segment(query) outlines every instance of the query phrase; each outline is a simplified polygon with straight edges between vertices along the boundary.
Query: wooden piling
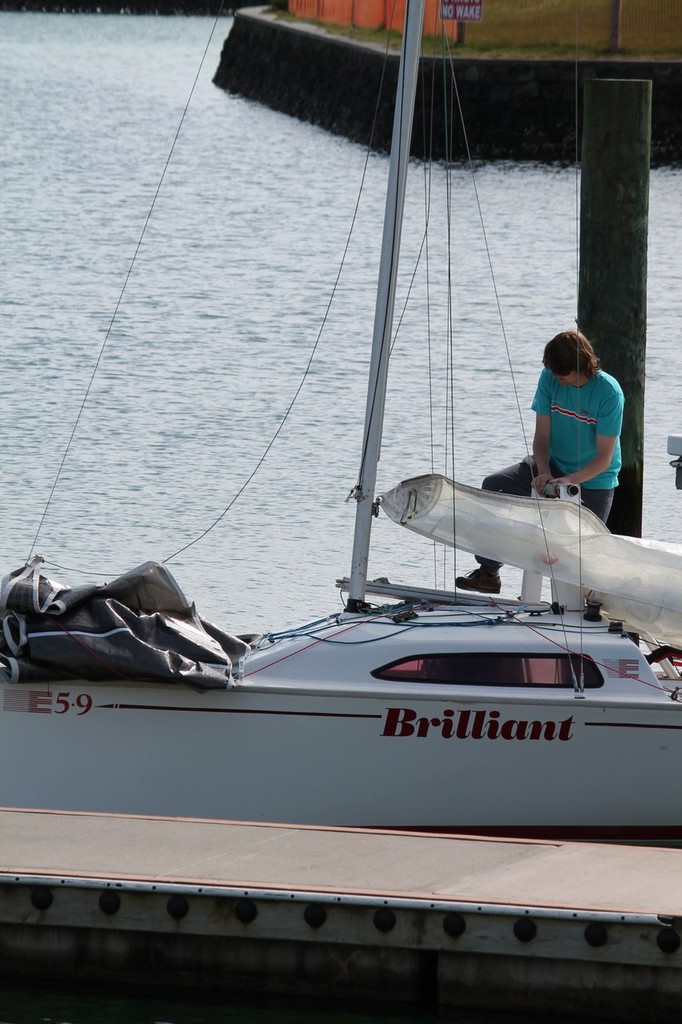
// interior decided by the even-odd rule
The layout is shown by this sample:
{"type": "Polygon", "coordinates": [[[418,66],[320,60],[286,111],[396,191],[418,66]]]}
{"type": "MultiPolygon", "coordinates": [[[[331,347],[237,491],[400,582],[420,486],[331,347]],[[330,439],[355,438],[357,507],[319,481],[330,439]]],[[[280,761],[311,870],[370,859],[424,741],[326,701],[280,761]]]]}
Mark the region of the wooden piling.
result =
{"type": "Polygon", "coordinates": [[[644,385],[645,373],[648,206],[651,135],[652,81],[595,79],[585,82],[582,157],[578,324],[594,345],[604,370],[616,377],[624,390],[626,402],[621,444],[624,461],[608,525],[613,533],[641,537],[642,515],[644,385]]]}
{"type": "Polygon", "coordinates": [[[622,0],[612,0],[611,9],[610,46],[610,52],[615,53],[620,49],[622,12],[622,0]]]}

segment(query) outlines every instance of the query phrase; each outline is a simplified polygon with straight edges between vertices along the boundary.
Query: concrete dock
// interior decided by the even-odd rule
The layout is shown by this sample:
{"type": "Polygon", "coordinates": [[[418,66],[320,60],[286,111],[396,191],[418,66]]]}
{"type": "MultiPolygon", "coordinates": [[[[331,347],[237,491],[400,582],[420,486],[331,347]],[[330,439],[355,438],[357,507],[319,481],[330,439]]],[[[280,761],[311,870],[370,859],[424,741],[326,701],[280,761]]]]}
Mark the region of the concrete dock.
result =
{"type": "Polygon", "coordinates": [[[682,1020],[682,850],[525,841],[231,822],[0,809],[0,973],[42,980],[115,981],[122,985],[262,993],[407,1002],[432,1007],[520,1010],[531,1013],[562,1013],[624,1021],[682,1020]]]}

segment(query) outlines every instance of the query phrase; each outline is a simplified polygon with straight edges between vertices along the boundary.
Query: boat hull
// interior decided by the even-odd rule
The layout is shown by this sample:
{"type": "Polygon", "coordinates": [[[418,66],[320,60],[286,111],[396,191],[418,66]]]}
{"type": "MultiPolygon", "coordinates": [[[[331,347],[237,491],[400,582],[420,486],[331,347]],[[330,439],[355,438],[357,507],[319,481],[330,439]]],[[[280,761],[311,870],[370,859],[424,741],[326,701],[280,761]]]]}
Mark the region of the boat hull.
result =
{"type": "Polygon", "coordinates": [[[540,700],[459,695],[455,700],[422,695],[414,689],[368,695],[331,687],[328,694],[302,685],[296,694],[286,687],[238,688],[201,694],[168,686],[98,686],[77,683],[41,688],[4,687],[0,720],[0,806],[65,810],[542,837],[668,840],[682,839],[677,779],[682,757],[682,718],[677,704],[577,699],[571,693],[540,700]]]}

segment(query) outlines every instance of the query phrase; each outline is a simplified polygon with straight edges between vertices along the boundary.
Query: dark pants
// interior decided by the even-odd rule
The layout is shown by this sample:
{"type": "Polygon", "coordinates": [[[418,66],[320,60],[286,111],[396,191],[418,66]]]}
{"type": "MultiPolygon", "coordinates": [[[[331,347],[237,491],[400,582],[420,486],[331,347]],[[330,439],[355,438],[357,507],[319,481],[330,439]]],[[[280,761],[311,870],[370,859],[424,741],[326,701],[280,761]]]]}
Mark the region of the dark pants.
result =
{"type": "MultiPolygon", "coordinates": [[[[537,474],[537,469],[533,458],[528,456],[523,461],[500,470],[486,477],[482,483],[482,489],[514,495],[530,496],[532,481],[537,474]]],[[[606,523],[613,502],[614,489],[597,489],[581,488],[581,503],[606,523]]],[[[477,562],[491,575],[497,575],[503,563],[479,556],[475,556],[477,562]]],[[[564,474],[550,459],[550,471],[553,476],[560,477],[564,474]]]]}

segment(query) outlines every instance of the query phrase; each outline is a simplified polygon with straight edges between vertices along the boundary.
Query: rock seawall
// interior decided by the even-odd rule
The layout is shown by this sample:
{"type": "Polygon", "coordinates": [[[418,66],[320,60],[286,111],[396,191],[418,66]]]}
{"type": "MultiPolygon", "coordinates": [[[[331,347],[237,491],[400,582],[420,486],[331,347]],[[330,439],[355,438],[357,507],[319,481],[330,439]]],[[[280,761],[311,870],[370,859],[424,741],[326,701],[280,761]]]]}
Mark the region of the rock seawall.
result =
{"type": "MultiPolygon", "coordinates": [[[[394,93],[399,61],[397,55],[385,60],[379,48],[358,45],[309,27],[279,20],[259,9],[247,9],[238,14],[225,43],[214,82],[222,88],[366,145],[371,140],[374,149],[387,150],[390,144],[394,93]]],[[[451,82],[444,83],[442,62],[423,59],[412,144],[413,155],[443,159],[448,148],[452,159],[461,160],[467,157],[467,139],[473,160],[507,159],[570,163],[575,159],[576,69],[574,61],[514,60],[457,58],[453,65],[466,128],[466,138],[460,124],[451,82]],[[446,133],[443,113],[445,88],[448,93],[448,106],[456,111],[446,133]]],[[[578,97],[587,78],[649,79],[653,80],[652,165],[682,163],[682,62],[629,62],[606,59],[581,62],[578,66],[578,97]]]]}

